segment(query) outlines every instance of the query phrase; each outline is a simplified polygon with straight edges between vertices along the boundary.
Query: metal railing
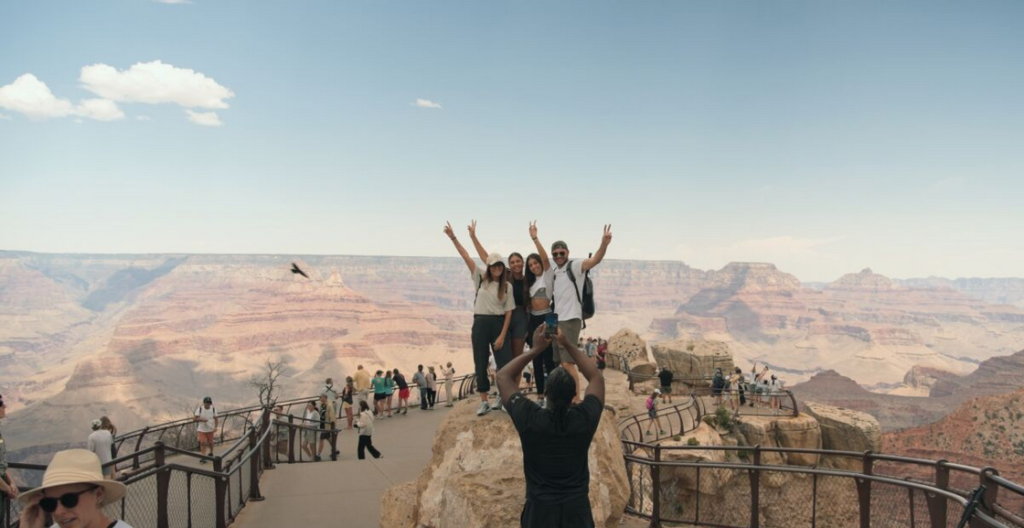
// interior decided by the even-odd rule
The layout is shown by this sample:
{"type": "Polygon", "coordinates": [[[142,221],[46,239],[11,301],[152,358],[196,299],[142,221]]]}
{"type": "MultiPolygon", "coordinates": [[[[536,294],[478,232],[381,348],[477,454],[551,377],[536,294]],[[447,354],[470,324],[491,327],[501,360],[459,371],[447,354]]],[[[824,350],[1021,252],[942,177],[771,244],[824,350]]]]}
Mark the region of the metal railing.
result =
{"type": "MultiPolygon", "coordinates": [[[[639,414],[627,417],[619,422],[620,435],[624,441],[636,442],[643,442],[646,435],[648,440],[657,441],[692,432],[700,425],[702,417],[706,414],[702,400],[687,396],[685,402],[671,406],[658,408],[655,414],[656,418],[652,418],[647,414],[639,414]]],[[[622,447],[627,448],[626,442],[622,447]]]]}
{"type": "Polygon", "coordinates": [[[772,391],[766,390],[758,392],[750,389],[716,389],[708,387],[689,388],[689,394],[704,400],[710,400],[710,407],[723,407],[730,408],[734,405],[738,406],[732,411],[737,415],[753,415],[757,416],[782,415],[795,417],[799,415],[799,407],[792,391],[785,389],[772,391]]]}

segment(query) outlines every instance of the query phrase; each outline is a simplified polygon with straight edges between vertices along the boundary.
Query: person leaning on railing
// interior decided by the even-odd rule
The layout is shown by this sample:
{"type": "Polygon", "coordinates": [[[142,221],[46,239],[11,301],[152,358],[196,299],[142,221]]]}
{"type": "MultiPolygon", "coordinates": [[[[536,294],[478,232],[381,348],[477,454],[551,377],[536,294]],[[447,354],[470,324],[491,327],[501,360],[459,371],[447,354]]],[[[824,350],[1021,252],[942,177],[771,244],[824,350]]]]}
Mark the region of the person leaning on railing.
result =
{"type": "Polygon", "coordinates": [[[17,499],[25,505],[19,520],[19,528],[44,528],[47,515],[51,516],[58,527],[113,528],[132,528],[126,522],[109,518],[103,511],[103,507],[119,500],[126,494],[127,488],[121,482],[104,479],[99,458],[91,451],[80,449],[72,449],[56,453],[46,470],[40,487],[21,494],[17,499]]]}
{"type": "Polygon", "coordinates": [[[514,358],[497,373],[497,382],[502,400],[519,434],[523,450],[523,461],[526,484],[526,500],[521,517],[521,527],[550,527],[555,526],[594,527],[594,522],[588,496],[590,476],[588,466],[588,450],[599,424],[604,404],[605,385],[603,376],[594,363],[559,331],[557,337],[562,350],[570,355],[589,385],[581,404],[571,404],[577,393],[576,380],[562,367],[555,368],[547,381],[546,394],[547,407],[543,408],[523,395],[516,380],[526,365],[548,346],[550,339],[545,335],[546,324],[536,330],[530,352],[514,358]]]}

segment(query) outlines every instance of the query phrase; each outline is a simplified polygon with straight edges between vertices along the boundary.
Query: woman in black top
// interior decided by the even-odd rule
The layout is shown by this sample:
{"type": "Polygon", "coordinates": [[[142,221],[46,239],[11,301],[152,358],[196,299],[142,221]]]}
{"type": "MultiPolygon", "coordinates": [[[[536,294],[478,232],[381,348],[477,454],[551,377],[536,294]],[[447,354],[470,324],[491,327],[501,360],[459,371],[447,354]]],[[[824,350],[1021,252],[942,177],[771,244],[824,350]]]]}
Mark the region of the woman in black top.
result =
{"type": "Polygon", "coordinates": [[[393,371],[393,379],[399,391],[399,401],[398,406],[395,412],[398,414],[406,415],[408,410],[408,401],[410,393],[409,387],[404,376],[396,367],[393,371]]]}
{"type": "Polygon", "coordinates": [[[350,430],[353,428],[353,404],[354,382],[353,378],[350,376],[346,378],[346,384],[342,391],[341,396],[346,417],[347,423],[347,429],[350,430]]]}

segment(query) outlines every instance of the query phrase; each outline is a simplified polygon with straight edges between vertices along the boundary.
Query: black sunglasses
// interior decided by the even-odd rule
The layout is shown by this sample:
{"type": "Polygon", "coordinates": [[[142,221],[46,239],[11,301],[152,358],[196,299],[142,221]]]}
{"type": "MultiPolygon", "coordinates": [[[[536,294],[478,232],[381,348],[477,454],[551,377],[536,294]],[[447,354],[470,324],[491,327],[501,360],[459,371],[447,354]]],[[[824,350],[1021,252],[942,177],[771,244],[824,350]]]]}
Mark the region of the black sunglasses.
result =
{"type": "Polygon", "coordinates": [[[567,255],[568,253],[564,251],[555,251],[557,252],[553,252],[553,256],[558,257],[563,257],[567,255]]]}
{"type": "Polygon", "coordinates": [[[99,488],[99,486],[94,486],[82,491],[63,494],[59,497],[44,497],[39,501],[39,505],[44,512],[53,514],[56,511],[58,502],[67,509],[73,509],[78,505],[80,496],[81,495],[99,488]]]}

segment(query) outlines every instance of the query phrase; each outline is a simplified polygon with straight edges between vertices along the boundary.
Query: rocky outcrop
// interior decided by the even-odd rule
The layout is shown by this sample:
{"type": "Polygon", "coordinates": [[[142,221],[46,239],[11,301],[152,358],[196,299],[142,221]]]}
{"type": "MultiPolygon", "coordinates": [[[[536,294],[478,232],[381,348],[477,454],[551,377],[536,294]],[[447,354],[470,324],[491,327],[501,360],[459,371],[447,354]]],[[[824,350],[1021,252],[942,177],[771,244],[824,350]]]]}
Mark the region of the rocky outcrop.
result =
{"type": "Polygon", "coordinates": [[[658,365],[667,367],[673,372],[675,379],[688,380],[687,383],[697,386],[707,386],[710,382],[702,378],[710,378],[714,373],[716,368],[720,368],[725,372],[731,371],[734,366],[733,359],[727,344],[719,341],[695,340],[679,340],[652,345],[652,351],[658,365]]]}
{"type": "MultiPolygon", "coordinates": [[[[768,447],[778,447],[800,449],[822,449],[822,437],[818,422],[815,418],[806,414],[795,416],[743,416],[737,422],[737,430],[746,440],[745,445],[768,447]]],[[[811,466],[818,464],[819,458],[816,454],[766,452],[762,454],[762,464],[781,464],[811,466]]]]}
{"type": "MultiPolygon", "coordinates": [[[[878,420],[865,413],[814,402],[804,402],[803,407],[805,412],[817,420],[820,427],[823,447],[828,450],[861,452],[868,451],[880,452],[882,445],[882,433],[878,420]]],[[[826,457],[822,465],[856,471],[862,468],[861,459],[846,457],[826,457]]]]}
{"type": "MultiPolygon", "coordinates": [[[[724,463],[726,459],[726,451],[714,449],[688,449],[673,450],[672,447],[697,445],[712,447],[725,445],[722,438],[713,427],[703,422],[695,430],[683,436],[678,440],[670,439],[660,442],[660,446],[670,448],[661,451],[661,460],[675,462],[700,463],[724,463]]],[[[661,470],[660,477],[663,486],[673,486],[678,489],[707,494],[716,494],[729,478],[729,469],[704,468],[698,481],[696,470],[690,467],[667,467],[661,470]]]]}
{"type": "MultiPolygon", "coordinates": [[[[419,526],[460,526],[517,527],[525,496],[521,446],[517,432],[507,414],[494,412],[482,418],[475,416],[475,402],[463,401],[450,411],[439,428],[433,444],[433,454],[430,464],[412,486],[404,484],[392,488],[383,498],[382,512],[402,497],[415,505],[385,516],[381,523],[381,528],[411,528],[419,526]]],[[[629,489],[615,412],[606,408],[589,451],[589,466],[591,477],[589,498],[597,526],[617,526],[629,496],[629,489]]]]}
{"type": "Polygon", "coordinates": [[[635,332],[627,328],[623,328],[608,339],[608,348],[609,352],[625,357],[632,363],[634,360],[647,361],[647,343],[635,332]]]}

